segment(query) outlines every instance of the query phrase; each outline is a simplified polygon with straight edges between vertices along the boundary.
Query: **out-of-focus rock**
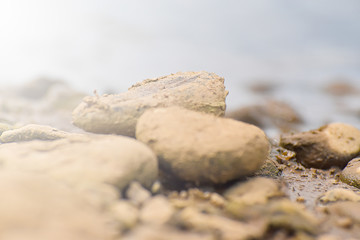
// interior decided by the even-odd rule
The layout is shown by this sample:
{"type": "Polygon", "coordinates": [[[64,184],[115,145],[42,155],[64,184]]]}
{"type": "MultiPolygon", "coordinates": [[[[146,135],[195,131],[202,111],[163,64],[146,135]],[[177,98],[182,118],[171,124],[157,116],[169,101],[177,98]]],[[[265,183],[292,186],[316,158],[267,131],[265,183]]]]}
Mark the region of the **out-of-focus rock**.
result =
{"type": "Polygon", "coordinates": [[[324,87],[324,90],[325,92],[334,96],[346,96],[350,95],[359,94],[360,92],[360,90],[355,87],[357,86],[354,86],[347,82],[347,79],[340,79],[336,80],[324,87]]]}
{"type": "MultiPolygon", "coordinates": [[[[266,222],[267,229],[272,229],[285,230],[293,232],[305,232],[311,234],[315,234],[319,232],[320,221],[309,211],[305,209],[305,206],[299,203],[293,202],[286,198],[282,198],[280,199],[275,199],[268,201],[264,204],[249,205],[235,204],[229,204],[226,209],[228,214],[240,220],[249,221],[253,221],[260,220],[266,222]]],[[[256,202],[256,199],[252,200],[256,202]]]]}
{"type": "Polygon", "coordinates": [[[138,119],[147,109],[160,107],[179,106],[193,110],[212,114],[218,116],[223,116],[225,111],[225,99],[228,93],[225,89],[224,84],[224,79],[212,73],[202,72],[187,72],[183,73],[178,73],[154,79],[149,79],[137,84],[133,85],[127,92],[115,95],[109,95],[89,97],[84,98],[83,102],[73,111],[73,121],[75,125],[87,131],[96,133],[117,134],[131,136],[135,136],[135,127],[138,119]]]}
{"type": "Polygon", "coordinates": [[[264,204],[268,202],[272,198],[285,196],[284,192],[282,191],[279,183],[272,179],[261,177],[253,178],[246,182],[240,182],[234,186],[228,189],[224,194],[225,198],[231,203],[234,203],[248,206],[258,204],[264,204]]]}
{"type": "Polygon", "coordinates": [[[10,170],[30,172],[49,175],[53,177],[72,184],[95,183],[104,183],[116,186],[120,191],[132,181],[137,181],[149,188],[157,177],[158,173],[157,160],[153,152],[146,146],[142,143],[131,138],[119,136],[113,136],[93,135],[89,136],[83,135],[75,135],[63,139],[51,141],[36,141],[2,144],[0,146],[0,159],[2,163],[0,168],[10,170]]]}
{"type": "Polygon", "coordinates": [[[260,168],[268,155],[269,151],[269,143],[266,136],[263,131],[252,125],[224,118],[220,118],[212,115],[192,111],[178,107],[162,108],[148,110],[139,118],[136,131],[136,138],[150,146],[159,158],[160,167],[166,172],[170,172],[174,176],[183,180],[200,184],[203,183],[221,184],[253,173],[260,168]]]}
{"type": "Polygon", "coordinates": [[[32,174],[17,173],[6,171],[2,171],[0,175],[0,192],[1,196],[0,213],[0,235],[2,240],[12,240],[16,239],[37,240],[43,239],[62,240],[99,240],[97,239],[112,240],[115,236],[116,230],[109,224],[110,220],[104,212],[88,203],[85,198],[62,183],[57,182],[46,176],[36,176],[32,174]]]}
{"type": "Polygon", "coordinates": [[[297,160],[302,164],[307,167],[321,168],[326,169],[334,166],[337,167],[344,168],[348,162],[360,153],[360,131],[356,128],[350,125],[341,123],[333,123],[321,127],[320,129],[300,133],[285,135],[281,136],[280,145],[288,149],[295,151],[297,160]]]}
{"type": "Polygon", "coordinates": [[[6,131],[14,129],[14,127],[12,125],[4,123],[0,123],[0,136],[6,131]]]}
{"type": "Polygon", "coordinates": [[[147,200],[151,198],[151,194],[150,191],[142,187],[140,183],[135,181],[130,183],[128,188],[126,191],[126,196],[129,201],[136,206],[140,206],[147,200]]]}
{"type": "Polygon", "coordinates": [[[66,85],[63,81],[55,79],[45,78],[39,78],[32,81],[31,81],[26,84],[19,89],[19,95],[26,98],[31,99],[38,99],[42,98],[47,94],[50,89],[56,85],[66,85]]]}
{"type": "Polygon", "coordinates": [[[191,188],[186,191],[184,190],[180,192],[172,192],[169,196],[169,200],[174,208],[179,209],[183,209],[187,207],[193,207],[200,211],[213,214],[221,214],[221,212],[226,203],[226,199],[222,196],[214,192],[209,192],[203,191],[197,188],[191,188]]]}
{"type": "Polygon", "coordinates": [[[145,225],[138,227],[120,239],[125,240],[180,240],[215,240],[214,236],[209,233],[197,233],[186,231],[182,231],[176,228],[161,226],[145,225]]]}
{"type": "Polygon", "coordinates": [[[266,81],[260,80],[252,83],[249,87],[252,92],[259,94],[267,94],[273,92],[278,86],[278,84],[276,82],[272,81],[266,81]]]}
{"type": "Polygon", "coordinates": [[[360,188],[360,158],[353,158],[342,171],[340,175],[340,180],[350,185],[355,187],[360,188]]]}
{"type": "Polygon", "coordinates": [[[342,239],[338,237],[330,234],[324,234],[320,236],[316,239],[319,240],[340,240],[342,239]]]}
{"type": "Polygon", "coordinates": [[[0,121],[8,123],[15,126],[23,126],[27,124],[33,124],[48,125],[62,130],[74,132],[79,132],[80,130],[71,123],[71,113],[76,106],[81,102],[85,94],[73,89],[63,81],[44,78],[42,79],[38,79],[24,86],[20,86],[16,88],[6,87],[6,91],[1,92],[0,103],[0,121]]]}
{"type": "Polygon", "coordinates": [[[281,199],[283,200],[273,201],[262,207],[266,207],[260,212],[264,216],[268,218],[268,225],[276,229],[286,229],[298,232],[298,231],[308,232],[306,233],[314,234],[319,232],[320,221],[310,212],[305,209],[305,206],[295,202],[291,202],[290,200],[286,199],[281,199]]]}
{"type": "Polygon", "coordinates": [[[342,202],[336,202],[327,206],[326,207],[326,213],[330,214],[330,216],[334,216],[334,214],[337,218],[341,217],[345,217],[350,218],[352,222],[359,225],[360,223],[360,202],[357,202],[346,201],[342,202]]]}
{"type": "Polygon", "coordinates": [[[360,195],[351,190],[340,188],[337,188],[330,190],[325,193],[319,198],[320,202],[325,203],[341,201],[347,201],[360,202],[360,195]]]}
{"type": "Polygon", "coordinates": [[[138,208],[134,206],[134,205],[127,201],[121,200],[119,200],[114,203],[111,207],[110,212],[114,218],[117,222],[119,228],[123,231],[129,230],[135,227],[138,222],[139,216],[139,212],[138,208]]]}
{"type": "Polygon", "coordinates": [[[266,177],[275,178],[280,176],[282,171],[281,168],[280,164],[276,161],[273,159],[270,158],[266,159],[264,163],[260,168],[259,170],[254,173],[255,176],[259,176],[266,177]]]}
{"type": "Polygon", "coordinates": [[[4,131],[1,135],[0,140],[0,142],[5,143],[16,142],[36,140],[52,140],[61,139],[66,137],[70,135],[71,134],[51,127],[42,125],[31,124],[18,128],[4,131]]]}
{"type": "Polygon", "coordinates": [[[154,225],[160,225],[164,224],[170,220],[175,211],[169,201],[165,196],[161,195],[158,195],[154,197],[145,202],[144,205],[141,210],[140,215],[140,219],[142,223],[154,225]]]}
{"type": "Polygon", "coordinates": [[[261,128],[266,128],[275,127],[285,132],[296,128],[296,125],[302,123],[302,119],[300,115],[288,104],[284,102],[274,100],[270,100],[263,103],[264,104],[249,106],[245,106],[233,111],[226,112],[226,117],[252,124],[253,124],[261,128]]]}
{"type": "Polygon", "coordinates": [[[211,232],[216,233],[220,235],[220,239],[230,239],[228,240],[236,239],[240,240],[251,239],[261,239],[264,235],[266,231],[266,226],[265,222],[261,221],[254,223],[250,224],[237,221],[222,216],[214,215],[203,213],[194,208],[188,207],[180,211],[177,217],[176,221],[179,226],[187,228],[195,231],[204,232],[211,232]]]}

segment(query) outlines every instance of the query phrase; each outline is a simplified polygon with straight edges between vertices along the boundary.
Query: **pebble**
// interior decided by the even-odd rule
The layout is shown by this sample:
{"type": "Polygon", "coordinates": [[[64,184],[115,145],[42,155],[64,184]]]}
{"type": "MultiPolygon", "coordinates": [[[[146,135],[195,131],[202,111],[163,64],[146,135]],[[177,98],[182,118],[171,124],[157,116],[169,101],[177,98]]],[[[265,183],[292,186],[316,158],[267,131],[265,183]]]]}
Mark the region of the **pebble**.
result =
{"type": "Polygon", "coordinates": [[[219,232],[223,240],[248,239],[257,239],[261,238],[264,234],[266,230],[266,225],[261,221],[256,224],[249,224],[221,216],[208,214],[201,212],[197,209],[190,207],[184,208],[186,209],[181,210],[176,219],[178,225],[195,231],[210,232],[219,232]]]}
{"type": "Polygon", "coordinates": [[[126,191],[126,198],[129,199],[130,202],[136,206],[140,206],[147,200],[151,198],[151,192],[143,187],[142,186],[139,182],[138,182],[135,181],[130,183],[128,188],[126,191]]]}
{"type": "Polygon", "coordinates": [[[328,191],[325,193],[319,198],[320,202],[324,203],[340,201],[349,201],[360,202],[360,195],[358,194],[357,194],[351,190],[341,188],[337,188],[328,191]]]}
{"type": "Polygon", "coordinates": [[[0,137],[3,133],[4,132],[10,130],[14,128],[13,126],[9,124],[3,123],[0,122],[0,137]]]}
{"type": "Polygon", "coordinates": [[[7,130],[2,133],[0,137],[0,142],[3,143],[18,142],[22,141],[41,140],[52,140],[61,139],[66,137],[70,135],[70,133],[65,132],[49,126],[33,124],[30,124],[19,128],[7,130]]]}
{"type": "Polygon", "coordinates": [[[230,202],[235,202],[239,204],[247,205],[264,204],[268,202],[272,198],[277,197],[281,197],[285,196],[285,193],[281,191],[281,187],[279,183],[272,179],[261,177],[257,177],[249,180],[245,182],[240,182],[226,190],[224,194],[225,198],[230,202]]]}
{"type": "Polygon", "coordinates": [[[162,195],[158,195],[146,201],[143,206],[140,213],[140,219],[143,223],[153,225],[160,225],[164,224],[170,220],[172,216],[175,212],[175,210],[170,203],[166,197],[162,195]]]}
{"type": "Polygon", "coordinates": [[[192,182],[198,184],[221,184],[241,177],[250,175],[260,168],[269,154],[269,142],[264,132],[255,126],[230,119],[222,118],[207,114],[197,112],[178,107],[173,107],[169,108],[161,108],[148,110],[139,118],[136,131],[136,138],[149,146],[155,152],[158,157],[160,166],[164,171],[169,172],[181,180],[192,182]]]}
{"type": "Polygon", "coordinates": [[[336,202],[327,206],[326,208],[326,212],[332,216],[335,220],[335,221],[339,219],[339,217],[352,219],[351,220],[351,221],[359,225],[360,223],[360,202],[343,201],[341,202],[336,202]]]}
{"type": "Polygon", "coordinates": [[[281,136],[280,145],[288,149],[296,152],[296,158],[300,163],[309,168],[311,167],[325,169],[335,167],[344,168],[350,160],[360,153],[360,130],[350,125],[342,123],[333,123],[320,127],[319,129],[306,132],[285,135],[281,136]]]}
{"type": "Polygon", "coordinates": [[[315,234],[319,232],[320,221],[301,204],[296,202],[292,202],[287,199],[282,199],[280,200],[268,202],[270,203],[264,206],[266,208],[262,213],[268,220],[269,227],[270,226],[277,228],[285,229],[302,232],[301,231],[312,234],[315,234]]]}
{"type": "Polygon", "coordinates": [[[265,223],[268,229],[281,229],[296,233],[303,232],[311,234],[317,234],[319,231],[320,222],[318,218],[313,214],[306,209],[304,205],[296,202],[293,202],[286,198],[283,197],[278,199],[274,199],[266,202],[265,204],[261,203],[253,205],[249,205],[239,204],[236,205],[232,204],[227,206],[227,213],[231,216],[242,221],[250,221],[250,219],[253,221],[261,221],[265,223]]]}
{"type": "Polygon", "coordinates": [[[131,181],[137,181],[147,187],[151,187],[152,183],[156,180],[158,173],[157,159],[153,152],[146,146],[142,143],[131,138],[120,136],[98,135],[73,135],[67,138],[51,141],[37,141],[10,143],[0,145],[1,164],[0,169],[46,174],[71,184],[87,184],[92,183],[96,184],[100,183],[109,184],[121,190],[125,188],[131,181]]]}
{"type": "Polygon", "coordinates": [[[215,74],[202,71],[203,72],[181,72],[153,79],[148,79],[134,85],[126,92],[119,94],[112,94],[101,96],[86,97],[83,101],[73,112],[73,123],[86,131],[97,133],[114,134],[124,135],[134,137],[137,120],[147,109],[160,107],[179,106],[197,111],[209,113],[218,116],[223,116],[225,111],[225,99],[228,93],[225,89],[224,83],[224,79],[215,74]]]}
{"type": "Polygon", "coordinates": [[[340,180],[350,185],[355,187],[360,188],[360,158],[354,158],[354,159],[350,161],[340,174],[340,180]]]}
{"type": "Polygon", "coordinates": [[[122,200],[118,200],[120,201],[117,201],[111,206],[110,211],[116,220],[119,228],[123,231],[129,230],[133,228],[137,225],[139,218],[139,212],[138,208],[128,201],[122,200]]]}
{"type": "Polygon", "coordinates": [[[168,239],[175,240],[214,240],[215,238],[211,233],[191,232],[181,230],[172,227],[164,226],[143,225],[143,226],[138,227],[120,239],[125,240],[170,240],[168,239]]]}

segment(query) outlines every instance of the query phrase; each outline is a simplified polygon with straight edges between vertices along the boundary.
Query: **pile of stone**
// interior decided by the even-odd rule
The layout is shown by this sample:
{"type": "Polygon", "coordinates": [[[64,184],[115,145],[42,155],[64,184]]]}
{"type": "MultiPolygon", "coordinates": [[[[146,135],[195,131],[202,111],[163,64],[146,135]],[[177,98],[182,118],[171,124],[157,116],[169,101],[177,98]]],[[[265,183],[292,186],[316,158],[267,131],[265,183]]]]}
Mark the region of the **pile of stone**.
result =
{"type": "MultiPolygon", "coordinates": [[[[316,214],[306,209],[301,201],[291,201],[287,188],[279,176],[289,160],[283,153],[269,154],[274,147],[261,129],[253,125],[224,117],[227,92],[224,85],[224,79],[211,72],[185,72],[143,81],[134,85],[126,93],[86,97],[73,112],[73,123],[87,132],[80,133],[67,132],[43,125],[28,125],[21,127],[0,123],[0,191],[3,197],[0,203],[0,239],[66,239],[70,240],[113,239],[224,239],[335,239],[326,232],[328,226],[360,228],[360,219],[352,212],[346,212],[344,206],[337,204],[343,194],[329,191],[318,199],[321,203],[336,202],[320,211],[322,215],[330,213],[332,217],[326,222],[316,214]],[[276,170],[275,174],[268,173],[271,168],[276,170]]],[[[294,151],[292,156],[297,156],[297,161],[307,167],[329,168],[335,166],[343,168],[352,159],[341,175],[343,179],[353,185],[359,184],[359,159],[353,159],[360,153],[360,131],[350,126],[342,124],[332,124],[312,132],[282,137],[280,145],[294,151]]],[[[356,212],[360,210],[360,196],[348,189],[346,200],[356,212]]]]}

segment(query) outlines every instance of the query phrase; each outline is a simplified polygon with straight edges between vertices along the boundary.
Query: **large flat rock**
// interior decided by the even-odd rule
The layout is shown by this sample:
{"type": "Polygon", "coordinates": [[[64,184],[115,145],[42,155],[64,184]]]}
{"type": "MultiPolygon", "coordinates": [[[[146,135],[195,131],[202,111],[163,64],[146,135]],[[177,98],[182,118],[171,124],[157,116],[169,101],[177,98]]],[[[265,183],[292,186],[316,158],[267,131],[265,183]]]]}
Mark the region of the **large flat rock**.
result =
{"type": "Polygon", "coordinates": [[[218,116],[223,116],[226,108],[225,99],[228,93],[225,89],[224,84],[224,79],[213,73],[208,72],[181,72],[158,78],[145,80],[132,86],[128,91],[120,94],[115,94],[100,96],[86,97],[83,101],[73,112],[73,124],[87,131],[97,133],[124,135],[134,137],[137,120],[143,113],[147,109],[160,107],[179,106],[193,110],[212,114],[218,116]]]}
{"type": "Polygon", "coordinates": [[[0,169],[5,170],[10,170],[48,175],[66,182],[73,184],[109,184],[114,186],[121,190],[132,181],[137,181],[145,186],[150,187],[157,177],[158,173],[157,159],[153,152],[146,146],[142,143],[131,138],[121,136],[97,135],[82,135],[72,135],[66,138],[52,141],[39,141],[37,140],[26,142],[9,143],[0,145],[0,160],[1,164],[0,169]]]}

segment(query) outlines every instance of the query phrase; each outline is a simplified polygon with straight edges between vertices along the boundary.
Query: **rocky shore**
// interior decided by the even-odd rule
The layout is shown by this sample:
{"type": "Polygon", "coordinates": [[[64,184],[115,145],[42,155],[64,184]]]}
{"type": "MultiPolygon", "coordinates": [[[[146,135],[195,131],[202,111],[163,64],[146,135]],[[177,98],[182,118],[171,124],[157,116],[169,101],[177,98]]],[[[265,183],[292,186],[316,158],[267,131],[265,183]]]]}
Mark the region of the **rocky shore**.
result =
{"type": "Polygon", "coordinates": [[[346,123],[328,123],[317,129],[297,131],[296,126],[302,122],[301,116],[286,104],[274,101],[225,113],[227,91],[224,85],[224,79],[213,73],[203,72],[185,72],[143,81],[132,86],[126,93],[85,96],[60,82],[47,80],[35,81],[12,94],[2,92],[0,120],[0,191],[2,198],[0,205],[0,238],[5,240],[36,239],[99,240],[167,240],[171,239],[240,240],[268,239],[285,240],[329,240],[360,239],[360,130],[346,123]],[[269,138],[264,130],[269,125],[276,126],[281,134],[279,138],[269,138]]]}

